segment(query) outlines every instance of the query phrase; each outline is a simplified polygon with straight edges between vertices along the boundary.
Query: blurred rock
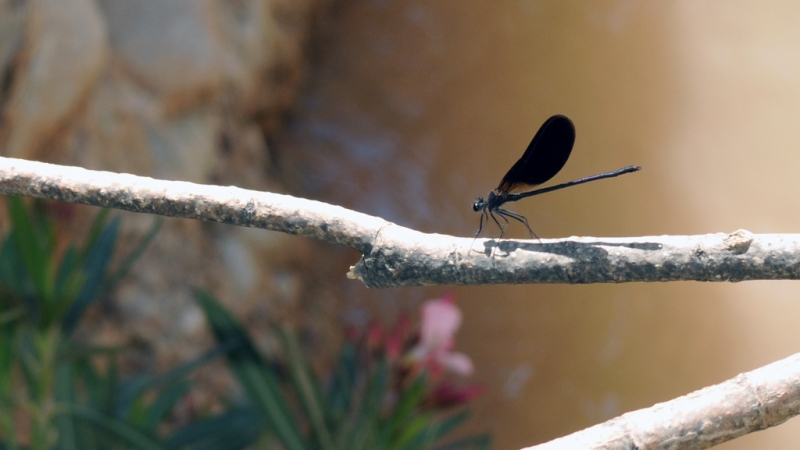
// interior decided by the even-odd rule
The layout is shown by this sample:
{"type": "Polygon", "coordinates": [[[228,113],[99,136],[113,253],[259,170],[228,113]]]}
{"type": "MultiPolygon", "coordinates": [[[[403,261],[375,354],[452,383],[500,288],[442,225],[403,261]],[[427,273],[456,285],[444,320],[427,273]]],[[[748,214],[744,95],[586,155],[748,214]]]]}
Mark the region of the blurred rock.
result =
{"type": "MultiPolygon", "coordinates": [[[[292,107],[306,76],[308,34],[326,5],[326,0],[287,1],[275,0],[0,0],[0,155],[207,184],[234,185],[250,189],[282,191],[280,183],[270,177],[272,157],[267,142],[292,107]]],[[[236,314],[257,309],[270,312],[251,326],[260,326],[284,310],[295,312],[305,284],[295,280],[288,289],[286,270],[295,271],[310,254],[308,242],[277,233],[167,218],[160,233],[117,295],[116,306],[107,310],[119,327],[103,326],[95,313],[81,333],[100,339],[113,333],[113,342],[135,342],[142,351],[129,369],[160,368],[178,360],[187,360],[208,348],[209,340],[200,324],[190,291],[193,286],[207,287],[236,314]]],[[[120,254],[124,255],[152,223],[153,217],[123,213],[124,240],[120,254]]],[[[81,209],[72,227],[77,235],[82,235],[88,208],[81,209]]]]}
{"type": "Polygon", "coordinates": [[[51,153],[58,150],[49,146],[58,132],[70,126],[82,104],[86,101],[106,65],[108,49],[105,25],[93,0],[38,0],[22,6],[17,2],[6,2],[0,15],[15,18],[25,17],[24,39],[12,30],[9,43],[3,42],[4,63],[10,64],[2,68],[6,80],[13,81],[9,91],[4,93],[5,102],[2,109],[3,122],[0,131],[4,155],[23,158],[41,157],[43,152],[51,153]]]}

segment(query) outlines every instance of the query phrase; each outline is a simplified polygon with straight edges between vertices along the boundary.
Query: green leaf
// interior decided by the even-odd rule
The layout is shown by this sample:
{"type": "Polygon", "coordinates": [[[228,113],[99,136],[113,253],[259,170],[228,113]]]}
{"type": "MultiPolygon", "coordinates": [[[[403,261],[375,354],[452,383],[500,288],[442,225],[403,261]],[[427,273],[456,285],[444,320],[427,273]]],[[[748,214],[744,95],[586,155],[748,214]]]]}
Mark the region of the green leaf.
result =
{"type": "Polygon", "coordinates": [[[37,304],[28,304],[31,308],[31,317],[34,321],[39,322],[46,326],[50,319],[46,311],[51,301],[54,284],[52,279],[51,262],[49,258],[49,247],[48,236],[40,231],[46,226],[42,224],[36,224],[26,209],[22,200],[18,197],[10,197],[8,203],[8,209],[12,224],[11,238],[22,267],[24,267],[24,276],[29,280],[38,299],[37,304]]]}
{"type": "Polygon", "coordinates": [[[191,385],[186,379],[181,381],[163,389],[152,403],[147,409],[145,413],[146,414],[143,426],[146,430],[154,432],[158,424],[167,417],[169,413],[180,400],[189,392],[191,385]]]}
{"type": "Polygon", "coordinates": [[[117,419],[90,408],[80,405],[60,405],[56,412],[68,415],[76,420],[84,422],[90,425],[99,432],[105,433],[119,442],[128,444],[142,450],[167,450],[168,447],[160,443],[156,437],[140,430],[122,420],[117,419]]]}
{"type": "Polygon", "coordinates": [[[255,442],[263,426],[263,418],[256,407],[237,408],[217,416],[191,424],[175,432],[167,441],[170,448],[184,450],[236,450],[244,448],[255,442]]]}
{"type": "Polygon", "coordinates": [[[18,323],[24,316],[25,312],[22,308],[18,307],[12,308],[4,308],[4,311],[0,312],[0,328],[6,328],[10,332],[18,323]]]}
{"type": "MultiPolygon", "coordinates": [[[[101,210],[93,224],[92,229],[86,242],[80,251],[80,260],[83,264],[79,273],[81,277],[71,281],[83,286],[77,294],[77,298],[71,304],[62,323],[65,334],[70,335],[88,307],[115,288],[120,281],[128,274],[132,266],[142,255],[157,233],[163,221],[159,219],[155,221],[153,225],[148,232],[136,245],[133,250],[113,273],[110,273],[110,265],[113,258],[119,231],[120,218],[115,218],[106,227],[105,220],[109,210],[101,210]]],[[[62,270],[67,271],[68,267],[64,264],[71,261],[62,262],[62,270]]]]}
{"type": "Polygon", "coordinates": [[[32,295],[33,287],[30,281],[27,277],[24,264],[21,263],[21,258],[15,244],[13,232],[4,239],[0,252],[0,293],[2,296],[0,299],[5,307],[10,307],[15,304],[30,306],[30,305],[23,303],[26,295],[26,287],[29,287],[32,295]]]}
{"type": "Polygon", "coordinates": [[[125,420],[128,423],[136,426],[144,431],[152,431],[146,428],[147,412],[147,402],[144,396],[137,396],[131,403],[127,409],[126,414],[120,418],[125,420]]]}
{"type": "Polygon", "coordinates": [[[378,420],[381,415],[381,410],[384,402],[387,397],[390,377],[390,366],[387,360],[381,359],[378,364],[377,369],[370,379],[367,387],[367,391],[362,406],[362,416],[378,420]]]}
{"type": "Polygon", "coordinates": [[[489,434],[480,434],[482,435],[472,436],[460,439],[447,444],[435,447],[434,450],[459,450],[466,449],[487,450],[490,448],[492,439],[489,434]]]}
{"type": "MultiPolygon", "coordinates": [[[[101,399],[103,403],[101,403],[104,412],[111,414],[116,413],[119,409],[120,400],[119,397],[119,386],[121,382],[119,364],[117,358],[110,358],[107,364],[107,369],[100,385],[101,390],[99,391],[102,395],[101,399]]],[[[116,417],[123,417],[121,414],[116,417]]]]}
{"type": "MultiPolygon", "coordinates": [[[[14,330],[0,322],[0,395],[8,394],[12,386],[12,379],[15,362],[15,347],[14,330]]],[[[2,405],[1,400],[0,405],[2,405]]]]}
{"type": "Polygon", "coordinates": [[[78,253],[74,246],[70,245],[64,253],[61,260],[56,277],[54,294],[59,300],[59,306],[58,317],[62,317],[65,312],[74,302],[86,280],[83,272],[81,269],[78,253]]]}
{"type": "Polygon", "coordinates": [[[12,392],[16,387],[12,382],[16,364],[15,363],[18,328],[13,327],[10,323],[6,322],[0,325],[0,432],[4,439],[5,448],[9,449],[17,449],[15,418],[16,420],[17,392],[12,392]]]}
{"type": "Polygon", "coordinates": [[[117,389],[118,405],[117,414],[120,416],[127,414],[127,410],[137,397],[141,396],[148,390],[171,385],[181,382],[190,374],[203,365],[228,352],[237,347],[240,343],[231,341],[231,342],[221,344],[209,351],[192,360],[178,366],[161,375],[156,376],[140,375],[128,380],[117,389]]]}
{"type": "Polygon", "coordinates": [[[90,251],[95,245],[101,233],[106,227],[106,221],[111,211],[110,209],[101,208],[93,221],[85,242],[81,250],[80,260],[85,261],[87,258],[90,251]]]}
{"type": "MultiPolygon", "coordinates": [[[[97,370],[91,362],[84,359],[71,362],[74,369],[74,377],[81,382],[82,386],[88,393],[91,403],[101,409],[111,402],[107,398],[106,380],[98,374],[97,370]]],[[[109,361],[109,364],[113,364],[113,361],[109,361]]]]}
{"type": "Polygon", "coordinates": [[[34,399],[40,399],[42,394],[39,381],[41,374],[42,368],[36,352],[31,330],[28,328],[21,331],[17,338],[16,346],[19,365],[27,388],[27,392],[28,396],[34,399]]]}
{"type": "MultiPolygon", "coordinates": [[[[80,444],[79,435],[72,417],[65,415],[57,415],[54,419],[55,428],[58,433],[58,440],[59,450],[82,450],[84,447],[80,444]]],[[[54,397],[57,403],[69,404],[74,402],[71,368],[63,363],[56,366],[55,376],[54,397]]]]}
{"type": "Polygon", "coordinates": [[[442,438],[448,434],[466,421],[470,416],[469,410],[463,410],[452,415],[442,420],[437,421],[431,428],[432,438],[432,443],[442,438]]]}
{"type": "Polygon", "coordinates": [[[84,280],[83,287],[75,300],[70,306],[62,322],[62,328],[65,335],[70,335],[81,318],[86,309],[104,293],[105,289],[106,274],[114,252],[119,230],[120,218],[115,218],[108,226],[102,229],[92,246],[84,248],[85,256],[83,260],[83,274],[84,280]]]}
{"type": "Polygon", "coordinates": [[[393,412],[386,424],[382,426],[380,441],[386,444],[390,448],[395,447],[389,444],[393,438],[409,428],[409,423],[420,414],[415,414],[424,397],[427,385],[427,378],[425,373],[422,373],[403,391],[399,400],[395,407],[393,412]]]}
{"type": "Polygon", "coordinates": [[[298,398],[307,416],[314,434],[323,450],[334,450],[333,441],[325,421],[325,412],[322,400],[321,391],[303,355],[302,351],[294,333],[289,327],[283,327],[280,331],[287,353],[291,378],[298,398]]]}
{"type": "Polygon", "coordinates": [[[413,433],[407,433],[401,437],[404,448],[417,448],[421,449],[426,448],[431,444],[441,439],[462,424],[469,418],[470,414],[468,410],[464,410],[456,413],[444,419],[434,421],[426,418],[425,421],[428,425],[423,429],[418,429],[413,433]]]}
{"type": "Polygon", "coordinates": [[[410,450],[425,449],[436,440],[432,434],[429,426],[432,420],[431,414],[425,414],[419,415],[408,421],[397,437],[388,448],[393,449],[401,449],[410,450]]]}
{"type": "Polygon", "coordinates": [[[160,228],[163,223],[163,219],[157,218],[149,230],[135,246],[133,250],[124,260],[116,271],[109,275],[104,288],[107,292],[113,290],[120,281],[126,277],[133,265],[143,254],[155,237],[160,228]]]}
{"type": "Polygon", "coordinates": [[[330,383],[325,403],[328,408],[328,415],[331,419],[336,420],[350,412],[357,382],[356,378],[358,373],[358,355],[355,346],[347,341],[343,346],[338,362],[332,372],[332,379],[330,383]]]}
{"type": "Polygon", "coordinates": [[[382,409],[388,393],[391,369],[387,359],[380,359],[377,367],[368,379],[360,407],[351,422],[345,425],[344,432],[337,435],[337,440],[340,448],[349,448],[369,449],[378,448],[379,442],[380,426],[382,422],[382,409]]]}
{"type": "Polygon", "coordinates": [[[239,347],[228,353],[228,361],[237,378],[252,402],[261,409],[268,426],[288,450],[302,450],[306,447],[299,428],[292,414],[287,401],[280,389],[280,381],[274,370],[260,357],[245,331],[232,315],[224,308],[206,291],[195,289],[195,296],[207,319],[218,342],[222,343],[234,341],[242,343],[239,347]]]}
{"type": "Polygon", "coordinates": [[[4,450],[16,450],[20,448],[17,444],[15,427],[11,415],[0,414],[0,428],[3,432],[4,440],[0,441],[0,447],[4,450]]]}
{"type": "Polygon", "coordinates": [[[118,356],[127,349],[123,346],[96,346],[80,344],[74,341],[64,340],[61,344],[58,356],[60,361],[71,362],[81,361],[101,356],[106,357],[118,356]]]}

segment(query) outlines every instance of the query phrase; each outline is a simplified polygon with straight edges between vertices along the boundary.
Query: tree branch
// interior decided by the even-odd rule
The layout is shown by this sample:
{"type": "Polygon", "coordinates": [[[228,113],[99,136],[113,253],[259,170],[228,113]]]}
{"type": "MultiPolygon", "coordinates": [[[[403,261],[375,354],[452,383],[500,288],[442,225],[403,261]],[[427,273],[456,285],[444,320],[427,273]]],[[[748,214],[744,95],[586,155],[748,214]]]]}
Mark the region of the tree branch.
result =
{"type": "Polygon", "coordinates": [[[800,235],[755,235],[744,230],[728,234],[623,238],[581,238],[534,240],[507,240],[460,238],[443,235],[421,233],[378,218],[320,202],[283,195],[235,188],[171,181],[0,157],[0,194],[29,196],[138,212],[202,220],[279,231],[352,247],[360,251],[364,257],[348,272],[348,277],[360,280],[369,287],[388,287],[453,284],[470,285],[540,283],[578,283],[693,280],[700,281],[724,281],[800,279],[800,235]]]}
{"type": "Polygon", "coordinates": [[[609,421],[547,443],[528,448],[525,450],[613,450],[648,449],[693,450],[708,448],[752,432],[766,429],[780,424],[800,413],[800,353],[736,377],[718,385],[708,387],[679,398],[647,408],[627,413],[609,421]]]}
{"type": "MultiPolygon", "coordinates": [[[[526,241],[461,238],[417,232],[377,218],[320,202],[232,187],[211,186],[98,171],[0,157],[0,194],[23,195],[124,210],[202,220],[280,231],[353,247],[364,255],[347,276],[361,280],[369,287],[446,284],[571,283],[690,280],[707,281],[738,281],[756,279],[800,279],[800,235],[755,235],[743,230],[728,234],[626,238],[576,238],[536,241],[526,241]]],[[[649,409],[629,413],[608,422],[534,448],[537,450],[584,448],[609,449],[624,448],[703,449],[753,431],[777,425],[800,412],[800,354],[722,383],[649,409]]]]}

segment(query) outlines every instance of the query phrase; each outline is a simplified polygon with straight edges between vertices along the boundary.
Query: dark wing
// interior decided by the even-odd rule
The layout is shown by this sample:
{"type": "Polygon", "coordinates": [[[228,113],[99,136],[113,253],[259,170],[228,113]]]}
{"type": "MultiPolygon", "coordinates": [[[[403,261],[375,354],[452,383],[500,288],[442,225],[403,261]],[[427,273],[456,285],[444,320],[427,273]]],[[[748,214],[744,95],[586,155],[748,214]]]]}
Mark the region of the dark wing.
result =
{"type": "Polygon", "coordinates": [[[556,115],[549,118],[540,128],[523,155],[512,167],[504,177],[498,188],[509,193],[526,191],[549,180],[559,172],[567,162],[574,144],[576,135],[574,125],[568,117],[561,115],[556,115]]]}

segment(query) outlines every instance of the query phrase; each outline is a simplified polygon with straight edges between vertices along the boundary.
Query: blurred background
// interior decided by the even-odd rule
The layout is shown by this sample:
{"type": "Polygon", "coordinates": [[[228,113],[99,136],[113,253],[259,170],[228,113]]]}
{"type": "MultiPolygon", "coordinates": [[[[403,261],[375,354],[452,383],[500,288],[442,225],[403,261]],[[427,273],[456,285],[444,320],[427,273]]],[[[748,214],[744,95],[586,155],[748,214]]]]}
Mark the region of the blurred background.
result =
{"type": "MultiPolygon", "coordinates": [[[[800,153],[794,147],[800,136],[800,6],[794,2],[608,0],[547,2],[532,0],[471,1],[363,0],[60,0],[0,1],[0,154],[163,178],[274,191],[331,202],[426,232],[472,237],[479,223],[470,203],[496,186],[547,117],[564,113],[575,122],[578,137],[570,160],[553,184],[634,164],[644,166],[640,173],[561,191],[514,204],[540,238],[715,233],[746,229],[757,234],[797,232],[800,153]]],[[[343,276],[359,254],[282,234],[170,219],[116,299],[114,313],[84,326],[85,337],[100,342],[130,343],[158,336],[157,343],[140,347],[127,368],[163,367],[197,354],[205,341],[202,317],[190,300],[188,282],[208,286],[252,329],[260,346],[269,347],[273,338],[258,325],[266,320],[302,323],[309,349],[323,358],[341,338],[341,324],[363,325],[376,316],[388,322],[433,297],[452,292],[465,315],[457,347],[473,359],[476,381],[486,386],[468,428],[492,432],[496,449],[516,448],[536,444],[725,380],[799,351],[797,296],[792,282],[687,283],[571,286],[509,286],[369,290],[343,276]]],[[[788,448],[799,438],[800,426],[794,421],[720,446],[725,449],[788,448]]],[[[140,236],[153,219],[126,213],[125,233],[140,236]]],[[[513,223],[507,237],[527,238],[525,228],[513,223]]]]}

